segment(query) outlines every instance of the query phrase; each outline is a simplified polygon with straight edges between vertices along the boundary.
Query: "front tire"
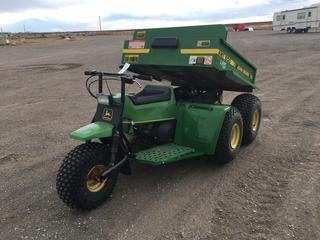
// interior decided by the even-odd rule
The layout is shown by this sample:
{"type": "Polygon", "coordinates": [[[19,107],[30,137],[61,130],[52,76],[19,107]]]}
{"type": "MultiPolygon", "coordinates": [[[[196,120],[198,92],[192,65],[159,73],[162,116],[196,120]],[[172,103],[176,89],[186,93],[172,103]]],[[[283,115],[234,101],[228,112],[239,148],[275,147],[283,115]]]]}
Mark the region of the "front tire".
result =
{"type": "Polygon", "coordinates": [[[90,210],[99,206],[110,196],[116,184],[118,176],[118,172],[116,171],[111,173],[105,181],[100,181],[99,177],[106,170],[109,163],[110,150],[105,145],[94,142],[89,142],[78,146],[69,153],[68,153],[59,169],[56,180],[56,187],[59,196],[67,206],[81,210],[90,210]]]}
{"type": "Polygon", "coordinates": [[[221,164],[225,164],[229,162],[234,159],[240,150],[243,132],[243,124],[241,115],[239,111],[235,107],[231,106],[230,110],[226,113],[223,125],[221,129],[216,149],[214,158],[217,163],[221,164]]]}

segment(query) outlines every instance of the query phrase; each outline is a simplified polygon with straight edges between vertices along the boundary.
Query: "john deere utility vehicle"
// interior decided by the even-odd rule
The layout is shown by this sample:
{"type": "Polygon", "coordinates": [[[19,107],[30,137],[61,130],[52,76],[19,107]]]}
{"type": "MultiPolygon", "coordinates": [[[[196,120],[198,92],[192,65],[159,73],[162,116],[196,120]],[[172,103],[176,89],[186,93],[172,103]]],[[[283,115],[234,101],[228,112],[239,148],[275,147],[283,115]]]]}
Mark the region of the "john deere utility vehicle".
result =
{"type": "Polygon", "coordinates": [[[58,173],[56,183],[59,196],[69,207],[85,210],[93,209],[103,203],[115,187],[119,173],[130,175],[132,162],[154,165],[160,165],[191,158],[203,156],[210,160],[225,164],[235,158],[242,144],[249,144],[255,139],[259,131],[261,116],[261,104],[258,98],[249,93],[256,88],[255,84],[256,68],[227,43],[227,31],[225,26],[219,25],[152,29],[134,31],[133,40],[124,41],[122,60],[123,66],[119,73],[98,72],[94,70],[85,72],[89,77],[86,82],[87,91],[97,100],[97,110],[91,123],[71,133],[70,138],[84,142],[72,150],[64,159],[58,173]],[[165,79],[168,84],[147,85],[137,94],[126,94],[126,84],[139,84],[138,79],[150,81],[154,80],[160,82],[165,79]],[[221,103],[223,91],[247,92],[236,97],[230,105],[221,103]],[[112,94],[109,86],[111,81],[118,81],[121,86],[121,93],[112,94]],[[98,86],[97,91],[91,88],[96,82],[98,86]]]}

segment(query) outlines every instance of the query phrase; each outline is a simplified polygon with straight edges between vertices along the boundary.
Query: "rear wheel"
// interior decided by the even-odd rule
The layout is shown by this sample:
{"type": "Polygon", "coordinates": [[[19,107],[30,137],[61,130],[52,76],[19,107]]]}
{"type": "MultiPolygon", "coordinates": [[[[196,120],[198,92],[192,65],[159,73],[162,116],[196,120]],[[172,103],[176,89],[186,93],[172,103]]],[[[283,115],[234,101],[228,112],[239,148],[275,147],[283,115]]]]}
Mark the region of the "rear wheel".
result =
{"type": "Polygon", "coordinates": [[[248,144],[252,142],[256,137],[260,128],[261,118],[262,113],[260,100],[255,96],[251,94],[241,94],[234,99],[231,105],[236,107],[240,112],[243,120],[243,139],[242,143],[244,144],[248,144]]]}
{"type": "Polygon", "coordinates": [[[231,106],[231,109],[226,113],[223,125],[221,130],[216,148],[215,155],[215,161],[222,164],[227,163],[234,159],[240,149],[242,139],[243,131],[243,125],[242,118],[240,112],[236,108],[231,106]]]}
{"type": "Polygon", "coordinates": [[[65,158],[57,174],[56,185],[57,191],[59,196],[65,204],[72,208],[76,208],[82,210],[89,210],[97,207],[103,203],[113,190],[116,184],[118,176],[118,172],[112,172],[106,180],[101,180],[100,177],[102,173],[106,170],[109,163],[110,150],[102,144],[94,142],[90,142],[78,146],[69,153],[65,158]]]}

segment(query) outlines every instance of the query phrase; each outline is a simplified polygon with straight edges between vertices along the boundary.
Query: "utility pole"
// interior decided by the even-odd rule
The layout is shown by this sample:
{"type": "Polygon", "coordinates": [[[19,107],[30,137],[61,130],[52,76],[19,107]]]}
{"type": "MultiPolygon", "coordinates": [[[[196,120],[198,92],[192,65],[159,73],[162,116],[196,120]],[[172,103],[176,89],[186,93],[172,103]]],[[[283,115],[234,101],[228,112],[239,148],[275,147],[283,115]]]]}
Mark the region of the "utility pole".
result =
{"type": "Polygon", "coordinates": [[[23,25],[24,33],[26,32],[26,28],[24,23],[23,25]]]}
{"type": "Polygon", "coordinates": [[[101,19],[99,15],[99,27],[100,31],[102,31],[101,24],[101,19]]]}

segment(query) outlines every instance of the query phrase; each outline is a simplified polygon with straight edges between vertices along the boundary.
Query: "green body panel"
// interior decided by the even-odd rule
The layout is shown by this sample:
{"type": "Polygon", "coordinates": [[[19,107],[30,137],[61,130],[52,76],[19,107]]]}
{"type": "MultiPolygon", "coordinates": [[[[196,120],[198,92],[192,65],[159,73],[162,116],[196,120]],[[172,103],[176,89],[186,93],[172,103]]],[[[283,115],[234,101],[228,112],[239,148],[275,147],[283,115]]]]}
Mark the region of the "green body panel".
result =
{"type": "MultiPolygon", "coordinates": [[[[152,164],[157,164],[180,160],[194,155],[210,154],[214,154],[216,145],[224,119],[225,113],[229,110],[230,106],[224,105],[220,105],[193,103],[176,103],[172,87],[170,87],[172,92],[171,99],[167,101],[140,105],[134,105],[130,98],[126,95],[125,103],[125,107],[123,119],[123,130],[131,143],[134,138],[133,132],[130,125],[161,121],[172,120],[177,120],[174,140],[174,144],[170,145],[169,148],[165,147],[161,147],[161,151],[165,149],[168,154],[159,155],[159,158],[152,160],[140,157],[139,161],[152,164]]],[[[83,141],[112,136],[113,130],[113,124],[106,122],[94,122],[75,131],[70,134],[70,138],[83,141]]],[[[114,95],[115,102],[120,102],[119,95],[114,95]]],[[[154,152],[146,150],[148,154],[154,152]]]]}
{"type": "Polygon", "coordinates": [[[225,26],[221,25],[209,25],[205,26],[180,27],[138,30],[134,32],[133,40],[138,41],[144,41],[144,47],[143,45],[138,48],[129,41],[125,41],[124,46],[122,60],[123,63],[127,62],[131,64],[129,71],[148,75],[152,75],[157,79],[167,79],[174,85],[179,86],[188,85],[205,88],[250,92],[255,86],[256,67],[247,60],[227,43],[227,30],[225,26]],[[152,48],[152,43],[154,38],[165,38],[168,37],[174,37],[178,39],[179,44],[177,48],[152,48]],[[195,57],[203,57],[212,60],[205,63],[193,63],[189,60],[195,57]],[[198,43],[202,41],[206,41],[207,45],[203,46],[198,43]],[[141,33],[144,33],[144,37],[141,37],[141,33]]]}
{"type": "Polygon", "coordinates": [[[177,106],[177,123],[175,137],[174,142],[179,145],[187,146],[188,147],[193,148],[198,152],[202,152],[205,154],[214,154],[216,146],[219,136],[222,125],[224,120],[225,114],[230,108],[230,106],[222,105],[214,105],[194,103],[184,103],[177,106]]]}
{"type": "Polygon", "coordinates": [[[112,136],[114,127],[112,124],[105,122],[96,122],[89,124],[78,129],[70,133],[70,138],[77,140],[85,141],[95,139],[101,138],[108,137],[112,136]]]}
{"type": "MultiPolygon", "coordinates": [[[[126,95],[125,102],[125,106],[123,116],[124,123],[128,122],[132,122],[136,124],[141,123],[147,122],[162,121],[166,120],[175,119],[176,115],[176,101],[174,95],[173,89],[174,88],[170,87],[171,91],[171,98],[169,101],[165,101],[159,102],[140,105],[134,105],[130,98],[126,95]]],[[[120,101],[120,95],[114,95],[114,100],[119,103],[120,101]]]]}
{"type": "MultiPolygon", "coordinates": [[[[134,105],[131,99],[126,94],[125,99],[125,106],[123,116],[123,129],[129,140],[131,142],[133,138],[132,132],[130,126],[131,123],[136,124],[161,121],[174,120],[176,117],[176,101],[174,95],[173,88],[169,87],[171,90],[171,99],[167,101],[146,104],[140,105],[134,105]]],[[[112,136],[113,124],[106,122],[94,122],[79,129],[74,131],[70,134],[70,138],[83,141],[106,137],[112,136]]],[[[116,94],[112,97],[116,103],[120,103],[120,94],[116,94]]]]}
{"type": "Polygon", "coordinates": [[[203,155],[204,154],[200,152],[196,152],[195,149],[188,147],[183,146],[172,143],[168,144],[166,144],[158,146],[145,150],[138,152],[136,156],[136,160],[139,162],[152,165],[159,165],[168,163],[189,158],[203,155]]]}

